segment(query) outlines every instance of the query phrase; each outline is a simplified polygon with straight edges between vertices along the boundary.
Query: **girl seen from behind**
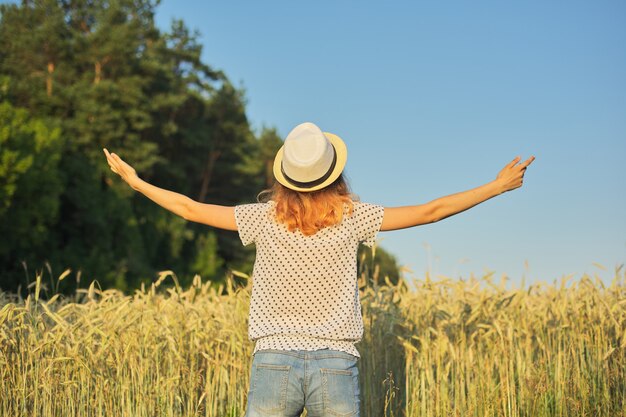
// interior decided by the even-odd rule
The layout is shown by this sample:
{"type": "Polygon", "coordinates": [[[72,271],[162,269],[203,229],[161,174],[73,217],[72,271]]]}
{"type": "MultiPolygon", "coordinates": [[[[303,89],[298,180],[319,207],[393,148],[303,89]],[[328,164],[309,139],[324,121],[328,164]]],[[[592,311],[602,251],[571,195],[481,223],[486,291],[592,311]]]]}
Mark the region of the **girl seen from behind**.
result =
{"type": "Polygon", "coordinates": [[[357,365],[360,355],[355,345],[362,339],[363,326],[357,281],[357,251],[360,244],[373,247],[378,232],[395,230],[436,222],[470,208],[488,199],[521,186],[526,168],[533,162],[534,156],[519,164],[519,156],[507,164],[493,181],[470,190],[442,197],[424,204],[398,207],[389,207],[360,201],[351,191],[343,175],[347,160],[347,146],[339,136],[323,131],[315,124],[307,122],[296,126],[287,136],[274,161],[273,172],[276,181],[271,189],[260,192],[256,203],[227,206],[200,203],[180,194],[159,188],[140,179],[132,167],[116,155],[104,150],[110,168],[133,188],[163,207],[190,221],[237,232],[243,245],[255,244],[256,254],[252,275],[253,285],[249,309],[248,336],[254,345],[245,417],[300,416],[306,407],[308,417],[343,416],[360,416],[359,371],[357,365]]]}

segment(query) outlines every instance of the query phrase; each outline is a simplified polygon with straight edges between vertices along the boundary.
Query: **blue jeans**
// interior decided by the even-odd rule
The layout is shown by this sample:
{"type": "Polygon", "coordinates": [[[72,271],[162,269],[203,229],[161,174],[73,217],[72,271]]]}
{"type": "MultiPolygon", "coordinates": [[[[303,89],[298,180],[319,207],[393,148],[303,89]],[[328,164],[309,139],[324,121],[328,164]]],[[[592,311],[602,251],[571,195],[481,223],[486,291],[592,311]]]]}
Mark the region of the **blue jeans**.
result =
{"type": "Polygon", "coordinates": [[[306,407],[308,417],[359,417],[360,411],[359,372],[357,366],[358,357],[343,351],[324,349],[312,351],[300,350],[284,350],[267,349],[256,351],[251,365],[250,380],[245,417],[299,417],[306,407]]]}

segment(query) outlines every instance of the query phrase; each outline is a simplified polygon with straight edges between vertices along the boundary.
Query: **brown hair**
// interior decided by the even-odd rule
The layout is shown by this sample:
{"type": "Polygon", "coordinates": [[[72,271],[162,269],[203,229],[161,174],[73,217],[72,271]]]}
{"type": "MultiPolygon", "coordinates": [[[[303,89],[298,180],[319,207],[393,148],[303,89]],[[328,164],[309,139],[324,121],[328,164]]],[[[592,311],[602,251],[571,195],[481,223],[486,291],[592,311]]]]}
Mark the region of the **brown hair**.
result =
{"type": "Polygon", "coordinates": [[[322,189],[310,192],[301,192],[285,187],[276,180],[271,188],[261,191],[257,197],[257,201],[262,203],[271,200],[275,201],[275,209],[274,216],[277,221],[286,225],[289,231],[294,232],[297,228],[306,236],[312,235],[321,229],[341,223],[345,206],[349,208],[348,214],[353,215],[353,201],[358,201],[359,197],[352,193],[343,172],[334,182],[322,189]]]}

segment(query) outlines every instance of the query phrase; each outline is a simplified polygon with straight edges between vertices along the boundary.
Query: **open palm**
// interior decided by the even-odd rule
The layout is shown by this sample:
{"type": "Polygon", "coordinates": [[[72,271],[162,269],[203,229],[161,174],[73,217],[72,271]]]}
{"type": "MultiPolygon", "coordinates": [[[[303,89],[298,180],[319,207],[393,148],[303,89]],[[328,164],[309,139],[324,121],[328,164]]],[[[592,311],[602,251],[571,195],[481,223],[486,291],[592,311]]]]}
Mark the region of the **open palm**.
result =
{"type": "Polygon", "coordinates": [[[133,188],[135,185],[139,177],[138,177],[134,168],[130,165],[121,159],[117,154],[113,153],[109,153],[107,149],[103,147],[103,150],[107,158],[108,163],[112,171],[117,174],[133,188]]]}

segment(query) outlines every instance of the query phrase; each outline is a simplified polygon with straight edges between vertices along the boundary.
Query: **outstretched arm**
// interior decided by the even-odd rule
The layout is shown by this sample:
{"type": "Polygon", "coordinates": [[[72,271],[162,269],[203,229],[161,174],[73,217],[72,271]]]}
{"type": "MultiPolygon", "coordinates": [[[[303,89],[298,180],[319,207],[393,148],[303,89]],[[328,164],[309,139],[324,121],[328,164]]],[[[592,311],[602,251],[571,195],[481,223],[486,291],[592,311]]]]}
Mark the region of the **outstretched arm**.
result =
{"type": "Polygon", "coordinates": [[[215,204],[204,204],[193,200],[185,195],[157,187],[139,178],[134,168],[122,160],[119,156],[114,153],[109,153],[108,149],[103,149],[110,167],[112,171],[119,175],[133,190],[138,191],[162,207],[187,220],[205,224],[227,230],[237,230],[237,225],[235,222],[235,207],[223,206],[215,204]]]}
{"type": "Polygon", "coordinates": [[[522,164],[516,165],[521,158],[517,157],[503,168],[494,180],[488,183],[470,190],[442,197],[421,205],[385,208],[381,231],[395,230],[436,222],[466,210],[493,197],[516,188],[521,187],[525,170],[536,157],[532,156],[522,164]]]}

